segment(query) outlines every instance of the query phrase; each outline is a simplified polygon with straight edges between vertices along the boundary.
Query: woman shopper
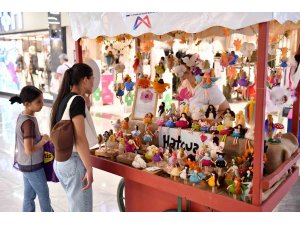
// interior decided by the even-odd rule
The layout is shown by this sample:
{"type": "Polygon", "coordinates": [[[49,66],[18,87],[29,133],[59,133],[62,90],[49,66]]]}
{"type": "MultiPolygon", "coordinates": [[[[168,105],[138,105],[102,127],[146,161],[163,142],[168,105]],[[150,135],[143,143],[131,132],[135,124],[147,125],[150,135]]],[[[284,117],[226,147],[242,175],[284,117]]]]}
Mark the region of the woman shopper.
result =
{"type": "Polygon", "coordinates": [[[92,93],[94,77],[92,69],[87,64],[77,63],[67,70],[66,70],[63,78],[62,85],[60,89],[56,100],[54,103],[51,114],[51,130],[61,120],[68,103],[70,99],[69,115],[74,127],[74,142],[73,151],[70,158],[65,161],[58,161],[58,157],[54,162],[54,170],[67,195],[68,201],[69,211],[76,212],[91,212],[93,207],[92,194],[92,187],[93,177],[89,148],[97,144],[97,135],[90,115],[85,102],[84,95],[92,93]]]}
{"type": "Polygon", "coordinates": [[[43,145],[49,141],[49,136],[40,134],[38,123],[34,114],[42,109],[43,105],[43,95],[40,90],[33,86],[25,86],[21,91],[20,96],[15,96],[10,99],[11,104],[18,103],[24,105],[24,111],[19,114],[16,125],[16,143],[14,165],[15,168],[23,172],[24,188],[23,211],[26,212],[35,212],[35,203],[34,201],[37,195],[39,200],[40,206],[42,212],[49,212],[53,211],[51,205],[49,195],[49,190],[43,165],[44,157],[43,145]]]}

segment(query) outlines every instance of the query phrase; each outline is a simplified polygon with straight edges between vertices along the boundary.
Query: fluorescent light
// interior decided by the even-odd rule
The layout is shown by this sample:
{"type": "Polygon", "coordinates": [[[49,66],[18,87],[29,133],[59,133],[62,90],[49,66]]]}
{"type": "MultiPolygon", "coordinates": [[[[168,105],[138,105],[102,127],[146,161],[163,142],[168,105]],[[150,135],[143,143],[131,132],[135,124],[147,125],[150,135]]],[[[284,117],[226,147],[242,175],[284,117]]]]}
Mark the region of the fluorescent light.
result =
{"type": "Polygon", "coordinates": [[[48,21],[49,19],[53,20],[56,20],[57,22],[57,18],[53,17],[48,17],[48,21]]]}
{"type": "Polygon", "coordinates": [[[53,21],[54,22],[51,21],[47,23],[52,24],[61,24],[59,22],[53,21]]]}

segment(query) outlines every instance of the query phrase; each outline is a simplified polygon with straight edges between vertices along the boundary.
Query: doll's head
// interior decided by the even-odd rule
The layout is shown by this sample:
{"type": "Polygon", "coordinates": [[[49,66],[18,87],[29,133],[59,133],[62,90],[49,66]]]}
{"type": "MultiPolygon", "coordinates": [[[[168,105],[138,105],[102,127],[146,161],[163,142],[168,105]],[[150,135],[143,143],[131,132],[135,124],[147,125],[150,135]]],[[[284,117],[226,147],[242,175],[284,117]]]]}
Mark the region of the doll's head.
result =
{"type": "Polygon", "coordinates": [[[183,118],[187,119],[187,114],[185,113],[181,113],[181,118],[183,118]]]}
{"type": "Polygon", "coordinates": [[[129,122],[129,117],[125,117],[124,120],[125,122],[129,122]]]}
{"type": "Polygon", "coordinates": [[[135,125],[135,130],[138,131],[139,130],[139,126],[137,125],[135,125]]]}
{"type": "Polygon", "coordinates": [[[193,154],[189,154],[187,157],[187,160],[193,162],[195,161],[195,156],[193,154]]]}

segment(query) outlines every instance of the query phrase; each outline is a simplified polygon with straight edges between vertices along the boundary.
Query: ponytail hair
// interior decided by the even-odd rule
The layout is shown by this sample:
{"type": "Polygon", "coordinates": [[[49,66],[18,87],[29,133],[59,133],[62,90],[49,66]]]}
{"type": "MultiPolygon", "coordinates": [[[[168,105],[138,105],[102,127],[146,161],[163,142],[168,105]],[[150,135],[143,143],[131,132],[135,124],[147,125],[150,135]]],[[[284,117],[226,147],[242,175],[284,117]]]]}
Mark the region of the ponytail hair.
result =
{"type": "Polygon", "coordinates": [[[37,88],[34,86],[26,86],[24,87],[23,87],[20,93],[20,95],[16,95],[10,98],[9,100],[11,103],[12,104],[16,103],[16,102],[20,104],[27,102],[30,103],[40,96],[42,95],[42,91],[37,88]]]}
{"type": "Polygon", "coordinates": [[[82,80],[86,77],[89,78],[93,75],[93,71],[91,67],[86,64],[82,63],[76,63],[70,68],[65,71],[60,89],[59,90],[58,95],[54,103],[51,112],[50,127],[51,131],[56,122],[56,117],[60,105],[65,96],[67,96],[71,91],[72,86],[75,85],[79,85],[81,80],[82,80]]]}

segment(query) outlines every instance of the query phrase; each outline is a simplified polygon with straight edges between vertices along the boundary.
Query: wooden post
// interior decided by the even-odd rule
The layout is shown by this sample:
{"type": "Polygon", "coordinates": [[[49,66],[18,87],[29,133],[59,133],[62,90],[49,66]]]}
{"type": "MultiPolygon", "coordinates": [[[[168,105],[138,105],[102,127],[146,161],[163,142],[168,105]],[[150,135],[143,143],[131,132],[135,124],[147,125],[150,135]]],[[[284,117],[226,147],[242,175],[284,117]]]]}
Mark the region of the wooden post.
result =
{"type": "Polygon", "coordinates": [[[265,114],[266,92],[267,63],[268,59],[268,50],[269,28],[269,22],[259,23],[258,49],[257,50],[258,56],[257,65],[256,88],[256,99],[255,122],[254,147],[254,162],[253,185],[253,205],[261,205],[262,201],[262,187],[261,182],[263,174],[263,165],[264,143],[264,130],[265,114]]]}
{"type": "Polygon", "coordinates": [[[75,42],[76,59],[76,63],[81,63],[83,62],[82,51],[82,46],[80,44],[81,38],[79,39],[75,42]]]}

